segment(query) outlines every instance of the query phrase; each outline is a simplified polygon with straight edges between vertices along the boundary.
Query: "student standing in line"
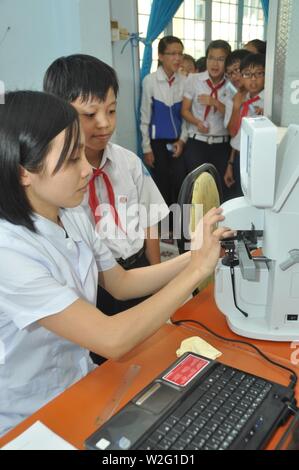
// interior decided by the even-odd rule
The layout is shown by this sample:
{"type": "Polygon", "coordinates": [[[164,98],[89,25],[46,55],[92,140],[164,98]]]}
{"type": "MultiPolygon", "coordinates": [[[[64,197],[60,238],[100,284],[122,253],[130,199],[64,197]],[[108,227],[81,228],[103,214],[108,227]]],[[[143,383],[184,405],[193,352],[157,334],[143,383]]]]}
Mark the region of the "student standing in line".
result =
{"type": "Polygon", "coordinates": [[[228,163],[228,167],[225,174],[225,183],[229,186],[235,184],[234,197],[239,197],[243,195],[241,186],[240,167],[240,153],[241,125],[243,117],[247,116],[252,117],[262,115],[264,110],[264,94],[265,70],[265,56],[260,54],[249,54],[241,61],[240,68],[241,80],[239,90],[232,99],[226,101],[225,119],[231,138],[231,146],[234,151],[230,156],[228,163]]]}
{"type": "Polygon", "coordinates": [[[187,77],[190,73],[196,73],[196,64],[195,60],[191,55],[187,54],[183,54],[181,66],[180,65],[179,71],[182,75],[187,77]]]}
{"type": "MultiPolygon", "coordinates": [[[[185,120],[189,123],[188,132],[189,137],[185,149],[184,156],[188,173],[203,163],[211,163],[217,168],[222,182],[223,180],[229,154],[229,138],[227,129],[224,126],[224,116],[225,108],[224,104],[226,80],[224,76],[225,66],[225,61],[230,52],[230,46],[226,41],[218,40],[211,42],[207,50],[207,71],[202,73],[190,75],[186,80],[182,110],[182,114],[185,120]]],[[[227,192],[223,181],[223,191],[225,200],[227,197],[227,192]]]]}
{"type": "Polygon", "coordinates": [[[197,60],[196,61],[196,70],[198,73],[205,72],[206,70],[206,57],[204,56],[202,57],[201,57],[197,60]]]}
{"type": "MultiPolygon", "coordinates": [[[[145,164],[150,168],[154,179],[161,193],[169,207],[177,201],[181,185],[186,175],[184,160],[182,156],[184,144],[187,139],[186,125],[183,121],[181,114],[184,84],[186,78],[179,73],[183,55],[183,43],[177,37],[167,36],[160,40],[158,47],[159,61],[159,66],[157,71],[145,77],[143,81],[141,111],[141,126],[143,151],[145,164]]],[[[170,232],[172,232],[172,220],[170,220],[170,232]]]]}
{"type": "Polygon", "coordinates": [[[248,43],[244,45],[244,49],[250,52],[251,53],[255,53],[266,55],[266,48],[267,44],[266,41],[264,41],[259,39],[255,39],[248,42],[248,43]]]}
{"type": "MultiPolygon", "coordinates": [[[[79,113],[81,125],[85,134],[86,156],[93,169],[93,174],[89,184],[89,190],[83,201],[83,206],[100,235],[118,262],[125,270],[160,263],[160,251],[157,223],[168,214],[168,209],[150,175],[138,157],[126,149],[109,141],[116,127],[116,103],[118,91],[118,82],[115,72],[111,67],[94,57],[86,55],[73,55],[55,60],[47,70],[44,81],[44,90],[66,100],[74,106],[79,113]],[[158,210],[153,210],[155,204],[158,210]]],[[[136,305],[143,300],[138,298],[125,301],[114,299],[103,287],[99,293],[97,307],[108,315],[112,315],[136,305]]],[[[97,364],[103,362],[102,358],[92,355],[97,364]]]]}
{"type": "MultiPolygon", "coordinates": [[[[250,54],[250,52],[244,49],[239,49],[232,52],[227,58],[225,64],[225,74],[227,79],[226,90],[227,95],[225,99],[225,107],[227,104],[228,110],[231,110],[231,104],[235,95],[239,91],[244,91],[240,67],[242,60],[250,54]]],[[[231,148],[230,154],[226,171],[224,177],[225,184],[231,191],[230,197],[238,197],[243,196],[240,179],[239,170],[239,166],[237,162],[236,155],[237,150],[235,148],[231,148]],[[233,167],[237,164],[236,168],[233,167]],[[236,179],[234,176],[235,173],[236,179]]],[[[225,113],[224,124],[227,128],[230,118],[230,111],[225,113]]]]}
{"type": "Polygon", "coordinates": [[[199,283],[212,273],[219,258],[221,238],[233,235],[225,228],[214,229],[214,224],[224,219],[220,209],[213,209],[203,218],[194,238],[194,250],[162,264],[126,271],[119,265],[93,228],[83,208],[79,206],[87,190],[92,169],[85,156],[84,139],[76,110],[63,100],[46,93],[19,91],[5,94],[5,104],[0,106],[0,337],[2,353],[0,367],[0,435],[2,435],[88,373],[94,367],[89,356],[89,349],[107,358],[118,359],[159,329],[178,307],[184,302],[199,283]],[[95,307],[98,283],[103,286],[117,299],[141,297],[156,293],[141,304],[112,317],[107,316],[95,307]]]}

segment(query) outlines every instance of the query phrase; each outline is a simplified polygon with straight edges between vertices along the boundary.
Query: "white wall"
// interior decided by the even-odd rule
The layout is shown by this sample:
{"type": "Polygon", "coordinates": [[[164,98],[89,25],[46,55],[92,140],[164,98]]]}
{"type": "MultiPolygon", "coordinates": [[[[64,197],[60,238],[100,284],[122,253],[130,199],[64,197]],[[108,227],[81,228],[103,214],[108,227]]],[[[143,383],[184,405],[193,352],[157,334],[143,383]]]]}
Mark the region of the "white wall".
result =
{"type": "Polygon", "coordinates": [[[9,25],[10,29],[4,41],[0,46],[0,79],[5,82],[6,89],[25,88],[40,88],[42,84],[42,77],[49,64],[60,55],[77,52],[80,46],[79,0],[0,0],[0,36],[1,38],[9,25]]]}
{"type": "MultiPolygon", "coordinates": [[[[110,0],[81,0],[79,13],[80,15],[81,39],[81,52],[95,56],[112,66],[113,65],[112,50],[110,26],[110,0]]],[[[62,2],[65,0],[59,0],[62,2]]]]}
{"type": "Polygon", "coordinates": [[[114,138],[121,145],[135,151],[135,126],[133,102],[132,64],[130,48],[126,48],[124,55],[119,54],[124,41],[117,42],[112,48],[110,28],[110,20],[114,19],[119,21],[122,27],[126,27],[131,33],[137,31],[137,11],[136,0],[0,0],[0,42],[8,26],[11,28],[0,47],[0,81],[3,81],[7,90],[28,88],[33,89],[41,89],[43,76],[50,63],[58,57],[75,53],[84,53],[94,55],[102,60],[115,67],[119,77],[120,87],[117,133],[114,138]]]}
{"type": "MultiPolygon", "coordinates": [[[[136,152],[136,133],[134,107],[134,89],[138,88],[133,82],[133,67],[131,49],[129,44],[121,55],[121,50],[126,41],[113,42],[113,59],[114,67],[119,77],[120,91],[118,101],[118,113],[117,136],[118,142],[125,147],[136,152]]],[[[111,0],[111,19],[119,21],[119,26],[125,28],[131,33],[138,31],[137,8],[137,0],[111,0]]],[[[139,67],[137,49],[134,52],[134,62],[137,66],[136,80],[139,81],[139,67]]]]}

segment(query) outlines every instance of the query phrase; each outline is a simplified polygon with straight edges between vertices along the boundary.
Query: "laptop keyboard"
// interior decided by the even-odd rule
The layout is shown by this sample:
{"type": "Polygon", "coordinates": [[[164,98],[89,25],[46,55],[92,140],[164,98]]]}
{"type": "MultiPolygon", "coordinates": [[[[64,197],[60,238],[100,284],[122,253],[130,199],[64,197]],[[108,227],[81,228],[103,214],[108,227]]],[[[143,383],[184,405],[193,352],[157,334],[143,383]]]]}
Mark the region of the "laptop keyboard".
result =
{"type": "Polygon", "coordinates": [[[228,449],[236,440],[252,416],[256,413],[256,421],[244,439],[249,441],[253,436],[255,431],[262,423],[263,417],[259,416],[258,409],[266,398],[272,387],[271,383],[227,366],[219,365],[201,383],[168,417],[155,428],[137,448],[147,450],[221,450],[228,449]]]}

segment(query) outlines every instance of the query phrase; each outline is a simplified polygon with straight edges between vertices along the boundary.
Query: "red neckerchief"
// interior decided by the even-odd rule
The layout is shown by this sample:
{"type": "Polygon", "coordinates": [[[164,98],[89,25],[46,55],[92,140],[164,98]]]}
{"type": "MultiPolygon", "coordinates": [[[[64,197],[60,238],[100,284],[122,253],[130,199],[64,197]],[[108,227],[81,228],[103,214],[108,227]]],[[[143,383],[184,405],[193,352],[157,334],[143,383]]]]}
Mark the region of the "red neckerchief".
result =
{"type": "Polygon", "coordinates": [[[174,82],[176,77],[175,76],[174,74],[170,79],[167,80],[168,82],[169,87],[171,87],[173,83],[174,82]]]}
{"type": "Polygon", "coordinates": [[[99,169],[93,169],[93,174],[91,179],[89,182],[89,205],[91,209],[96,224],[98,223],[102,216],[95,213],[99,205],[99,201],[96,193],[95,184],[95,179],[100,176],[102,177],[106,187],[108,195],[110,207],[112,208],[112,212],[113,216],[116,226],[120,228],[124,231],[121,225],[120,219],[117,211],[115,205],[115,197],[112,185],[110,180],[107,174],[103,170],[99,169]]]}
{"type": "MultiPolygon", "coordinates": [[[[222,88],[226,82],[226,80],[225,79],[215,86],[213,84],[211,80],[209,79],[205,81],[211,89],[211,91],[210,96],[215,98],[218,99],[218,90],[222,88]]],[[[210,112],[211,108],[211,106],[206,106],[204,117],[204,119],[205,121],[210,112]]]]}
{"type": "Polygon", "coordinates": [[[256,96],[256,97],[249,99],[243,103],[241,109],[239,122],[237,130],[236,134],[238,132],[240,128],[242,123],[242,119],[248,115],[250,105],[260,100],[260,96],[256,96]]]}

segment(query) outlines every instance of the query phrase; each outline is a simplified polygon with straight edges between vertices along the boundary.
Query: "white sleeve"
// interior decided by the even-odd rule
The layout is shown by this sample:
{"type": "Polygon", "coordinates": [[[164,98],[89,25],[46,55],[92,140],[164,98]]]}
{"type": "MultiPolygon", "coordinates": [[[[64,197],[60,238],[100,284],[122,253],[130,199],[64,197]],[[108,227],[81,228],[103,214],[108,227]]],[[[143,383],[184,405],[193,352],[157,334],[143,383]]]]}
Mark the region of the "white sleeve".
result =
{"type": "Polygon", "coordinates": [[[89,218],[86,211],[82,206],[79,206],[69,211],[72,215],[72,223],[76,223],[78,230],[83,237],[90,248],[95,258],[99,273],[113,268],[116,264],[115,258],[98,233],[89,218]]]}
{"type": "Polygon", "coordinates": [[[99,234],[95,231],[95,237],[93,247],[93,251],[98,269],[99,272],[101,272],[109,270],[116,266],[117,263],[110,250],[105,244],[103,240],[101,239],[99,234]]]}
{"type": "Polygon", "coordinates": [[[140,125],[142,136],[142,143],[143,153],[147,153],[152,151],[150,141],[150,126],[152,110],[152,106],[151,75],[149,75],[144,78],[142,86],[141,114],[141,127],[140,125]]]}
{"type": "Polygon", "coordinates": [[[43,318],[60,312],[76,301],[79,297],[78,293],[64,284],[58,282],[43,263],[42,260],[38,260],[34,255],[30,256],[25,253],[11,249],[0,248],[0,312],[7,314],[19,329],[23,329],[28,326],[43,318]],[[17,268],[22,265],[22,269],[17,268]]]}
{"type": "Polygon", "coordinates": [[[185,144],[187,141],[189,136],[188,135],[188,124],[185,119],[182,119],[182,127],[181,131],[180,140],[182,140],[185,144]]]}
{"type": "Polygon", "coordinates": [[[149,172],[140,159],[136,155],[136,163],[133,176],[134,181],[137,187],[140,207],[140,221],[141,225],[144,229],[155,225],[169,214],[169,210],[161,194],[153,180],[149,172]]]}
{"type": "Polygon", "coordinates": [[[227,128],[231,118],[233,109],[233,101],[229,98],[227,97],[224,103],[225,105],[224,125],[225,128],[227,128]]]}

